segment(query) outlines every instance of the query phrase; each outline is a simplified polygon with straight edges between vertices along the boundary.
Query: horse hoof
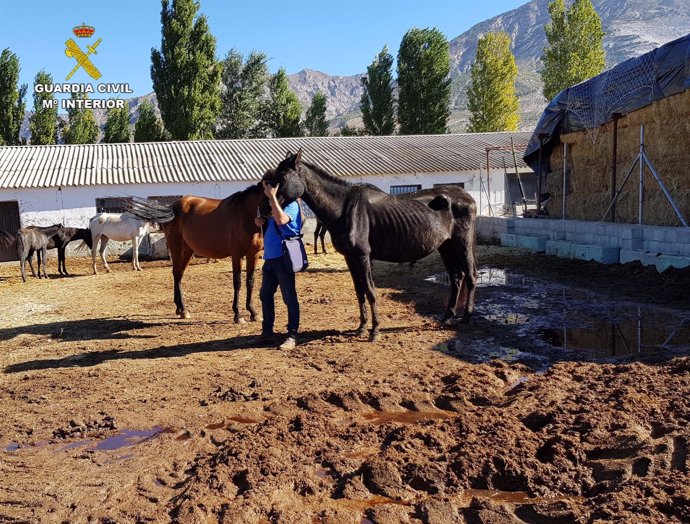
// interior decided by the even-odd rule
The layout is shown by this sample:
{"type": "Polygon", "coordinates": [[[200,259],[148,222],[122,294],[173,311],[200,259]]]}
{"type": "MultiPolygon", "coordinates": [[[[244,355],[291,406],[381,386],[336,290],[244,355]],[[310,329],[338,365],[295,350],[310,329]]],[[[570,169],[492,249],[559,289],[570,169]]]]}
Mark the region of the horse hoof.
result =
{"type": "Polygon", "coordinates": [[[187,319],[191,318],[191,315],[185,310],[183,311],[178,312],[178,315],[183,319],[187,319]]]}
{"type": "Polygon", "coordinates": [[[366,329],[364,328],[360,328],[355,331],[355,336],[358,337],[362,337],[366,333],[366,329]]]}
{"type": "Polygon", "coordinates": [[[379,339],[379,335],[378,331],[374,332],[372,331],[369,336],[369,342],[377,342],[379,339]]]}
{"type": "Polygon", "coordinates": [[[242,324],[246,323],[245,319],[242,317],[237,317],[234,319],[234,323],[238,324],[242,324]]]}

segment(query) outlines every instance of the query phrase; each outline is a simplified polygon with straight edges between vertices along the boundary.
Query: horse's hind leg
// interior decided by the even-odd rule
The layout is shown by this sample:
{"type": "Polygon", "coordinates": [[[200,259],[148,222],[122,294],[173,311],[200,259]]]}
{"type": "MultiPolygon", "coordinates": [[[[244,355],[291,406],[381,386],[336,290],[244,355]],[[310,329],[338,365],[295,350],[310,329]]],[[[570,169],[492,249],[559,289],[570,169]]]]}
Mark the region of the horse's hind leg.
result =
{"type": "Polygon", "coordinates": [[[325,227],[323,227],[320,235],[322,248],[322,252],[327,255],[327,251],[325,245],[325,236],[327,231],[325,227]]]}
{"type": "Polygon", "coordinates": [[[365,296],[366,281],[365,280],[365,269],[362,261],[360,258],[350,257],[345,257],[346,262],[350,272],[354,284],[360,311],[360,323],[356,331],[356,336],[361,336],[365,333],[368,322],[368,313],[366,309],[365,296]]]}
{"type": "Polygon", "coordinates": [[[458,298],[460,293],[460,289],[462,281],[462,276],[459,270],[459,264],[460,262],[454,249],[451,241],[446,241],[440,246],[438,250],[442,258],[445,267],[448,273],[450,284],[450,289],[444,313],[441,318],[442,322],[448,320],[456,315],[458,298]]]}
{"type": "Polygon", "coordinates": [[[376,290],[373,279],[371,261],[368,256],[364,259],[365,293],[372,312],[372,326],[369,339],[371,343],[375,341],[379,338],[379,320],[378,316],[376,290]]]}
{"type": "Polygon", "coordinates": [[[253,293],[255,270],[258,258],[258,253],[253,254],[248,254],[246,258],[246,285],[247,289],[246,308],[249,312],[251,321],[256,321],[258,317],[253,305],[253,293]]]}
{"type": "MultiPolygon", "coordinates": [[[[99,238],[101,238],[101,243],[99,251],[100,251],[100,256],[104,264],[105,268],[108,273],[111,271],[107,262],[105,252],[109,241],[109,237],[103,235],[99,238]]],[[[95,268],[95,264],[94,262],[94,266],[95,268]]]]}
{"type": "Polygon", "coordinates": [[[462,320],[463,323],[469,323],[471,317],[474,311],[475,296],[476,290],[476,285],[478,278],[477,263],[473,248],[471,253],[469,250],[464,253],[465,256],[461,259],[462,269],[465,274],[465,277],[462,283],[465,305],[462,320]]]}
{"type": "Polygon", "coordinates": [[[139,261],[139,247],[142,240],[144,236],[137,236],[132,238],[132,260],[133,270],[140,271],[142,270],[139,261]]]}
{"type": "MultiPolygon", "coordinates": [[[[26,269],[25,267],[27,258],[27,254],[24,248],[23,244],[19,238],[17,244],[17,251],[18,257],[20,261],[20,268],[22,280],[24,282],[26,282],[26,269]]],[[[33,273],[33,266],[32,271],[33,273]]],[[[35,272],[34,275],[35,277],[35,272]]]]}
{"type": "Polygon", "coordinates": [[[232,256],[233,280],[233,298],[232,307],[234,314],[234,323],[243,323],[245,322],[244,318],[240,316],[239,309],[239,296],[241,288],[241,266],[242,258],[239,256],[232,256]]]}
{"type": "Polygon", "coordinates": [[[96,254],[98,250],[99,244],[101,237],[100,235],[93,235],[92,240],[92,261],[93,273],[94,275],[98,274],[98,272],[96,266],[96,254]]]}
{"type": "Polygon", "coordinates": [[[166,234],[166,239],[173,264],[174,290],[174,301],[176,305],[176,314],[183,318],[190,318],[190,315],[186,309],[184,302],[181,286],[181,281],[185,270],[193,254],[193,250],[189,247],[179,235],[173,232],[170,234],[166,234]]]}

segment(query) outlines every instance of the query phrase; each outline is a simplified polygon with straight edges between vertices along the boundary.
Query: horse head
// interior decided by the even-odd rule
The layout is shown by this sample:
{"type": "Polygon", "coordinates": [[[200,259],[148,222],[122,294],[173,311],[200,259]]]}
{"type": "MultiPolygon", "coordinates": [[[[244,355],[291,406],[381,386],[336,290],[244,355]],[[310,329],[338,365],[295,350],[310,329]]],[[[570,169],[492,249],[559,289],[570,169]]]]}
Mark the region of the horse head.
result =
{"type": "MultiPolygon", "coordinates": [[[[301,148],[294,154],[288,151],[284,160],[280,162],[276,169],[268,170],[262,178],[262,182],[278,189],[277,194],[277,200],[281,207],[284,207],[303,195],[306,189],[304,182],[300,174],[300,170],[302,167],[302,150],[301,148]]],[[[259,210],[262,216],[270,216],[270,204],[266,196],[261,202],[259,210]]]]}

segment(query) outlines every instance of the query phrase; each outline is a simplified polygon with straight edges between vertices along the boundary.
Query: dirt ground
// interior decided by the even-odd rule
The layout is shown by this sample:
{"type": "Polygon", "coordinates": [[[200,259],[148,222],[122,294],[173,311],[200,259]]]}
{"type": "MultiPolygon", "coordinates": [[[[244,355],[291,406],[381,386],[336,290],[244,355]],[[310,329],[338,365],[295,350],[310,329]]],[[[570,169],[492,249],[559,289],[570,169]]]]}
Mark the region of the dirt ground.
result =
{"type": "MultiPolygon", "coordinates": [[[[0,522],[359,523],[456,523],[690,522],[690,371],[689,272],[660,274],[635,266],[611,268],[556,259],[493,246],[479,246],[484,281],[477,294],[477,312],[470,325],[438,325],[447,287],[425,279],[444,270],[436,255],[413,266],[375,263],[382,322],[381,342],[373,344],[352,335],[359,319],[352,283],[340,254],[312,256],[308,273],[297,275],[303,322],[297,349],[285,352],[253,345],[259,323],[232,324],[230,262],[210,264],[195,260],[183,280],[191,319],[175,319],[169,262],[143,262],[144,272],[133,272],[128,262],[111,262],[112,273],[92,276],[86,259],[68,259],[73,277],[21,282],[17,263],[0,265],[0,522]],[[637,332],[627,318],[611,323],[612,356],[563,346],[552,338],[594,318],[618,318],[630,309],[637,312],[637,332]],[[677,319],[673,332],[654,340],[655,330],[640,330],[642,315],[656,323],[677,319]],[[625,343],[623,356],[613,343],[617,329],[625,343]]],[[[285,308],[278,298],[277,328],[286,323],[285,308]]],[[[576,347],[578,339],[564,335],[564,340],[576,347]]],[[[56,271],[55,259],[49,260],[49,273],[56,271]]]]}

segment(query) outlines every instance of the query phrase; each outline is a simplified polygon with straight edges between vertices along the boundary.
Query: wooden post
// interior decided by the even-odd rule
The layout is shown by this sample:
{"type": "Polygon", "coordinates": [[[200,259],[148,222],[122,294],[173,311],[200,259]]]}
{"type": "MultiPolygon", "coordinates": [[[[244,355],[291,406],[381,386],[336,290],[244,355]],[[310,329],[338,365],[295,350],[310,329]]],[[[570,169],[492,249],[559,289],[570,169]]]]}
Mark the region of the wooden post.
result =
{"type": "Polygon", "coordinates": [[[613,113],[612,116],[613,120],[612,139],[611,177],[611,205],[610,218],[611,222],[616,222],[616,205],[615,201],[617,181],[617,138],[618,120],[622,115],[619,113],[613,113]]]}

